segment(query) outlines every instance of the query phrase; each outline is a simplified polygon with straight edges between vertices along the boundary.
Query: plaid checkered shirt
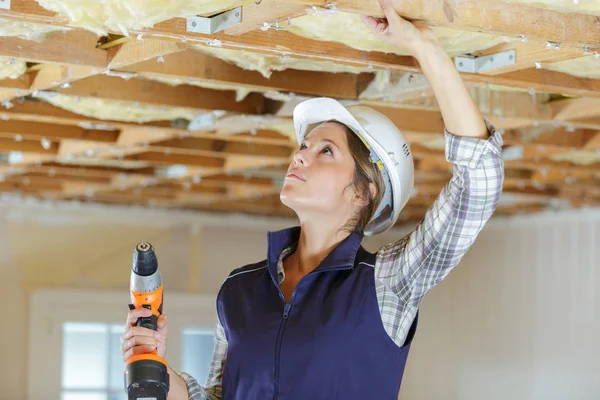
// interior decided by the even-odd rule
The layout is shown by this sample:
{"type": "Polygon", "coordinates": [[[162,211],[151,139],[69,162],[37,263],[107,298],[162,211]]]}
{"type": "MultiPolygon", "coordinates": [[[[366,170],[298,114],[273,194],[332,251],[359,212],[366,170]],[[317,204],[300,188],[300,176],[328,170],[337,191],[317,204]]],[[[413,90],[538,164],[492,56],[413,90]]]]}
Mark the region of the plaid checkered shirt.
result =
{"type": "MultiPolygon", "coordinates": [[[[382,247],[377,253],[374,268],[378,303],[382,320],[387,333],[399,347],[403,344],[417,312],[418,306],[428,291],[444,279],[463,257],[495,210],[502,190],[504,175],[504,163],[502,159],[502,133],[485,120],[488,130],[488,138],[484,139],[456,136],[445,130],[445,155],[447,160],[453,164],[453,175],[421,221],[411,233],[397,241],[382,247]]],[[[222,325],[217,321],[214,338],[215,346],[206,383],[203,387],[191,376],[184,372],[180,373],[186,383],[190,400],[217,400],[222,398],[221,381],[227,354],[227,339],[222,325]]],[[[293,245],[282,252],[278,262],[278,273],[280,284],[284,279],[283,259],[295,250],[293,245]]]]}

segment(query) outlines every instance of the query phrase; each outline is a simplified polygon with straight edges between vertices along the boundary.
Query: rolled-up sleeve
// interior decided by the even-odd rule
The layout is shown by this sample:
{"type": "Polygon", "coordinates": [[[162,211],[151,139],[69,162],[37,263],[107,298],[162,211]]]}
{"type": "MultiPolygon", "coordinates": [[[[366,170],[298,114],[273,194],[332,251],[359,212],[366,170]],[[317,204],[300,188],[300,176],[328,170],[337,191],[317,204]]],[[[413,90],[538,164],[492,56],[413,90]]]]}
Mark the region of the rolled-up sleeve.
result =
{"type": "Polygon", "coordinates": [[[502,158],[502,133],[485,120],[488,130],[488,137],[484,139],[459,136],[445,131],[446,147],[445,154],[447,161],[453,163],[453,173],[451,178],[438,196],[421,221],[410,234],[399,240],[383,247],[378,251],[375,272],[379,285],[377,290],[382,318],[387,331],[398,343],[402,343],[419,304],[428,291],[446,277],[466,253],[496,209],[502,190],[504,178],[504,164],[502,158]]]}
{"type": "Polygon", "coordinates": [[[210,367],[205,386],[200,385],[198,381],[188,373],[184,372],[180,374],[186,383],[188,394],[188,400],[222,400],[222,378],[227,354],[228,344],[224,329],[218,317],[214,332],[214,349],[212,355],[210,367]]]}

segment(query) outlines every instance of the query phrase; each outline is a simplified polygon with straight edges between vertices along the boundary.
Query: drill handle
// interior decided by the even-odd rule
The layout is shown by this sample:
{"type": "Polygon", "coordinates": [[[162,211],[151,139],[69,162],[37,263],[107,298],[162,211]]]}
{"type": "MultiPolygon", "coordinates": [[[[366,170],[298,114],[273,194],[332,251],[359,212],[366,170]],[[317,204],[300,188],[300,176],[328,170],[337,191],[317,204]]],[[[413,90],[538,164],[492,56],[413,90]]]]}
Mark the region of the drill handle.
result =
{"type": "MultiPolygon", "coordinates": [[[[157,331],[157,328],[158,316],[154,314],[153,314],[149,317],[139,317],[136,323],[136,326],[140,326],[157,331]]],[[[143,304],[142,307],[146,308],[151,310],[151,306],[148,304],[143,304]]],[[[136,309],[135,308],[134,304],[129,304],[129,306],[130,310],[136,309]]],[[[162,309],[162,304],[160,308],[162,309]]]]}

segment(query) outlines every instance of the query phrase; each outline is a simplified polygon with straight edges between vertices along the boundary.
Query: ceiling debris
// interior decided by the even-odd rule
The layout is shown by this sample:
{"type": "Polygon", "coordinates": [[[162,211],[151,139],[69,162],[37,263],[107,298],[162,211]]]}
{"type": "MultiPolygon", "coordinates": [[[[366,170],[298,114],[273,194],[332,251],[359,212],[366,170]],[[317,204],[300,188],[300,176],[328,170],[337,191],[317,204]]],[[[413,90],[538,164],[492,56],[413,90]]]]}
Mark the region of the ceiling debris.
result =
{"type": "Polygon", "coordinates": [[[0,57],[0,79],[17,79],[26,72],[27,68],[26,62],[22,60],[17,59],[10,57],[0,57]]]}
{"type": "Polygon", "coordinates": [[[110,31],[119,32],[128,37],[130,30],[138,30],[152,26],[157,23],[176,17],[185,17],[195,15],[204,15],[239,6],[242,2],[241,0],[107,0],[88,1],[73,0],[36,0],[40,5],[48,10],[56,12],[70,20],[70,26],[84,28],[100,35],[105,35],[110,31]]]}

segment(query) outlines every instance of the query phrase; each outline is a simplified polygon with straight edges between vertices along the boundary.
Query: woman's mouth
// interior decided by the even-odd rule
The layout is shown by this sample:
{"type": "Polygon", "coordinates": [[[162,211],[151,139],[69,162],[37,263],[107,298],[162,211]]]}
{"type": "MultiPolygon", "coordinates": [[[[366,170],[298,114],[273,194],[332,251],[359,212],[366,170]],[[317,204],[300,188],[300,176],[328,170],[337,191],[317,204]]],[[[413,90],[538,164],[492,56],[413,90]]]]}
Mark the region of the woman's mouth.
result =
{"type": "Polygon", "coordinates": [[[301,181],[304,182],[306,181],[303,176],[296,172],[291,171],[286,175],[286,179],[296,179],[301,181]]]}

